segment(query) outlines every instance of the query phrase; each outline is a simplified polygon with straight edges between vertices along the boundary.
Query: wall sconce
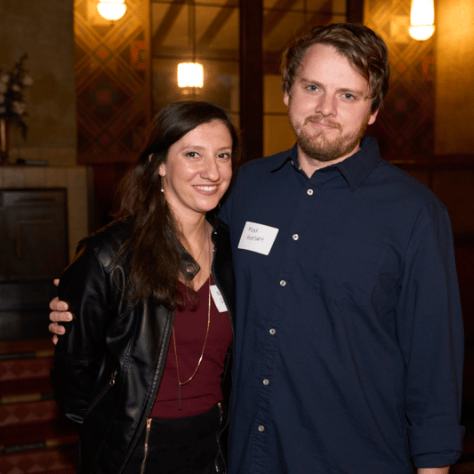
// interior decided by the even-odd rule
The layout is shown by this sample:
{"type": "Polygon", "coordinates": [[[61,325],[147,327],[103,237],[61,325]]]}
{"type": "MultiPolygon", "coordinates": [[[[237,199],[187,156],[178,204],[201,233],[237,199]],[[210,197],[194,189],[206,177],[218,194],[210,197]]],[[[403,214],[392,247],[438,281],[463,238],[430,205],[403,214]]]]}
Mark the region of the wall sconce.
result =
{"type": "Polygon", "coordinates": [[[185,89],[185,93],[189,93],[189,88],[193,88],[193,92],[197,88],[202,88],[204,83],[204,74],[203,65],[197,62],[196,61],[196,43],[195,20],[195,7],[194,0],[188,0],[188,29],[189,35],[192,40],[192,62],[179,63],[177,70],[178,87],[185,89]]]}
{"type": "Polygon", "coordinates": [[[411,24],[409,28],[409,35],[416,40],[421,41],[429,39],[433,34],[435,29],[434,24],[434,0],[412,0],[411,7],[411,14],[410,16],[411,24]]]}
{"type": "Polygon", "coordinates": [[[99,0],[97,7],[100,15],[104,18],[108,20],[114,21],[120,19],[125,13],[126,9],[125,0],[99,0]]]}

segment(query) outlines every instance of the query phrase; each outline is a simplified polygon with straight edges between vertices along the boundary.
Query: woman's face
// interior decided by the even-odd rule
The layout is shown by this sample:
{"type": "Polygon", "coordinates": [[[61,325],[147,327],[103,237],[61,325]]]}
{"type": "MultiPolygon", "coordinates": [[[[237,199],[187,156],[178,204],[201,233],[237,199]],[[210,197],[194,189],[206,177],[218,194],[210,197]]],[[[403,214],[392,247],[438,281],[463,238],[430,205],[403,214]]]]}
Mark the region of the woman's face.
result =
{"type": "Polygon", "coordinates": [[[166,161],[160,165],[159,170],[162,180],[165,197],[168,204],[174,213],[183,218],[187,215],[198,213],[203,214],[215,208],[230,185],[232,174],[232,137],[226,125],[218,119],[214,121],[200,125],[189,132],[170,147],[166,161]]]}

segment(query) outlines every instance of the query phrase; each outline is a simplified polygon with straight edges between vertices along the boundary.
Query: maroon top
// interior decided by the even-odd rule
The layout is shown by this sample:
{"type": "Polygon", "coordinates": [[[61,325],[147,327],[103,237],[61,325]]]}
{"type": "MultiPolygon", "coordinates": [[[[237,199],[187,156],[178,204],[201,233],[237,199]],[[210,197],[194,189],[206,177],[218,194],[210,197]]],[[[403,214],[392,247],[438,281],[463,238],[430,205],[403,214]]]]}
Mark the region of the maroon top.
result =
{"type": "MultiPolygon", "coordinates": [[[[198,370],[193,379],[181,388],[181,410],[179,410],[178,395],[178,378],[176,366],[176,358],[172,336],[170,342],[163,375],[156,399],[150,415],[151,418],[179,418],[196,415],[206,412],[223,399],[220,383],[224,367],[225,356],[232,339],[232,331],[227,310],[220,312],[217,308],[212,295],[211,297],[210,325],[208,337],[202,361],[198,370]]],[[[197,308],[194,299],[182,310],[177,309],[175,313],[174,327],[180,379],[183,383],[192,375],[198,363],[202,350],[206,334],[208,319],[209,280],[197,291],[197,308]]],[[[180,290],[188,294],[193,291],[180,282],[180,290]]]]}

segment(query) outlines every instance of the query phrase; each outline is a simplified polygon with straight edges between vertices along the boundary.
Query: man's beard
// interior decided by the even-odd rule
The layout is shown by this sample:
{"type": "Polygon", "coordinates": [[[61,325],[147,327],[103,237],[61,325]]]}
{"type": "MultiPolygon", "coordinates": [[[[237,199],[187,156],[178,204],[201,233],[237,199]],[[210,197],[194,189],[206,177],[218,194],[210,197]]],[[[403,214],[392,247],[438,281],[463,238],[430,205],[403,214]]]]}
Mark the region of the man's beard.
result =
{"type": "Polygon", "coordinates": [[[367,128],[370,117],[370,112],[362,123],[360,128],[356,134],[349,136],[344,135],[342,126],[338,123],[330,120],[326,120],[320,115],[312,116],[306,118],[302,126],[295,122],[290,114],[290,122],[297,138],[297,143],[306,156],[312,159],[322,162],[330,162],[349,154],[355,149],[364,135],[367,128]],[[339,134],[330,141],[325,133],[333,133],[333,131],[315,130],[312,135],[306,126],[310,122],[315,123],[321,122],[338,130],[339,134]]]}

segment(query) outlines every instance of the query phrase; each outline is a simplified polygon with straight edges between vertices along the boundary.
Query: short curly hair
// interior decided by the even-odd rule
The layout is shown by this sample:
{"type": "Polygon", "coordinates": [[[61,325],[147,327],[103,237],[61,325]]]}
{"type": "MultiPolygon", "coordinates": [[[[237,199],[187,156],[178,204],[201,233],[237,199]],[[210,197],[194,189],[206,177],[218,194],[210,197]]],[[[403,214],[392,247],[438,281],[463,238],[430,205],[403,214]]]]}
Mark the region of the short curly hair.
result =
{"type": "Polygon", "coordinates": [[[282,88],[284,92],[290,94],[299,68],[308,49],[315,44],[326,44],[332,46],[352,64],[370,84],[371,112],[373,113],[381,107],[389,86],[390,72],[387,47],[384,42],[377,34],[367,27],[360,24],[350,23],[339,23],[326,26],[316,26],[310,31],[297,38],[288,45],[283,54],[281,66],[282,78],[282,88]]]}

